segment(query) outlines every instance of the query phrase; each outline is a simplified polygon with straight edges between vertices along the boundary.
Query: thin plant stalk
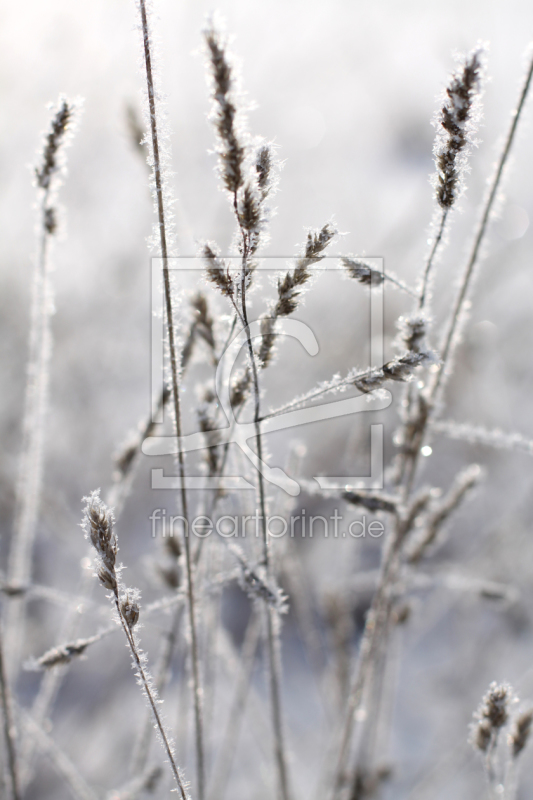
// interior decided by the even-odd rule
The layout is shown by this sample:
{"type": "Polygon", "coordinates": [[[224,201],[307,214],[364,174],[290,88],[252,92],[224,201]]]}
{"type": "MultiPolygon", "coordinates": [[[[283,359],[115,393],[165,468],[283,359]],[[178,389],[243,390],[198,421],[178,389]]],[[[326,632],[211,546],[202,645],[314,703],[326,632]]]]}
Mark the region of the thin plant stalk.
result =
{"type": "MultiPolygon", "coordinates": [[[[290,796],[281,704],[281,660],[279,634],[279,620],[277,610],[266,604],[265,609],[272,719],[274,738],[274,749],[280,795],[283,800],[289,800],[290,796]]],[[[241,313],[244,327],[252,377],[254,408],[254,424],[258,461],[263,463],[263,453],[261,429],[261,411],[258,369],[249,327],[246,299],[248,248],[247,236],[241,225],[243,244],[242,263],[240,287],[241,313]]],[[[257,469],[257,482],[259,498],[263,554],[262,560],[268,581],[271,577],[272,569],[270,556],[267,524],[265,490],[262,472],[257,469]]],[[[235,192],[234,203],[236,216],[238,221],[237,196],[235,192]]]]}
{"type": "Polygon", "coordinates": [[[212,781],[213,791],[212,796],[223,800],[230,775],[234,756],[237,751],[238,738],[245,709],[260,639],[261,628],[259,615],[254,613],[248,624],[242,650],[240,666],[241,668],[228,718],[228,722],[222,739],[221,752],[217,760],[219,765],[215,769],[212,781]]]}
{"type": "Polygon", "coordinates": [[[432,246],[425,268],[424,272],[422,288],[419,300],[419,309],[423,310],[425,306],[429,283],[430,274],[435,260],[436,254],[443,237],[449,210],[447,207],[442,212],[437,233],[433,242],[432,246]]]}
{"type": "Polygon", "coordinates": [[[3,737],[5,746],[6,754],[7,769],[5,778],[8,791],[8,800],[19,800],[21,796],[19,792],[19,782],[16,752],[15,731],[13,716],[13,711],[5,666],[3,650],[2,631],[0,627],[0,699],[3,724],[3,737]]]}
{"type": "MultiPolygon", "coordinates": [[[[43,473],[43,456],[49,387],[49,373],[52,345],[51,318],[53,311],[53,289],[50,277],[50,249],[57,227],[56,210],[53,203],[62,170],[61,157],[76,109],[75,105],[61,97],[46,140],[41,165],[35,170],[37,188],[40,193],[38,209],[38,239],[32,295],[29,349],[23,423],[23,438],[16,495],[16,508],[13,537],[10,549],[8,565],[8,583],[26,585],[31,577],[33,548],[40,505],[43,473]]],[[[6,647],[9,671],[16,668],[24,635],[26,603],[22,600],[8,605],[6,625],[6,647]]]]}
{"type": "Polygon", "coordinates": [[[118,596],[115,596],[115,604],[120,621],[125,634],[139,675],[155,719],[156,723],[158,729],[177,784],[179,789],[182,800],[187,800],[187,795],[180,775],[174,757],[169,741],[158,710],[156,702],[145,671],[138,653],[134,638],[127,622],[124,618],[118,596]]]}
{"type": "MultiPolygon", "coordinates": [[[[182,614],[182,607],[178,606],[174,611],[170,628],[164,638],[161,655],[157,667],[155,680],[158,696],[162,695],[168,681],[171,663],[175,648],[182,614]]],[[[131,772],[134,776],[142,776],[147,766],[152,728],[151,714],[145,720],[140,730],[133,752],[131,772]]]]}
{"type": "Polygon", "coordinates": [[[513,144],[521,115],[528,95],[533,74],[533,58],[531,57],[529,66],[516,108],[512,111],[512,120],[488,193],[461,284],[450,319],[441,352],[441,364],[431,388],[431,400],[435,401],[447,374],[447,365],[452,357],[458,342],[458,335],[463,318],[467,296],[478,260],[482,243],[486,235],[492,211],[499,189],[505,167],[513,144]]]}
{"type": "Polygon", "coordinates": [[[383,631],[387,628],[390,603],[389,590],[394,581],[398,566],[398,528],[394,528],[393,538],[389,543],[383,562],[377,588],[372,601],[360,647],[357,664],[350,691],[345,719],[336,756],[336,762],[333,783],[332,798],[337,798],[342,791],[345,780],[346,770],[349,756],[356,713],[362,702],[383,631]]]}
{"type": "MultiPolygon", "coordinates": [[[[153,161],[153,172],[158,219],[160,248],[163,265],[165,305],[169,346],[175,430],[178,444],[178,465],[182,511],[185,520],[189,520],[188,511],[185,472],[185,463],[181,440],[182,433],[179,385],[179,363],[173,319],[172,297],[168,264],[167,227],[165,213],[164,194],[157,121],[156,96],[152,65],[151,41],[145,0],[139,0],[143,40],[144,59],[145,63],[153,161]]],[[[197,768],[197,787],[199,800],[204,800],[205,785],[203,727],[199,659],[192,559],[188,531],[185,532],[184,541],[187,581],[188,614],[190,631],[195,723],[195,733],[197,768]]]]}
{"type": "Polygon", "coordinates": [[[129,590],[120,581],[121,566],[117,571],[116,560],[118,549],[117,538],[114,529],[114,513],[100,500],[99,490],[82,499],[86,502],[83,520],[81,526],[87,539],[90,540],[96,552],[95,564],[97,577],[102,585],[111,592],[107,596],[113,603],[117,612],[119,622],[125,633],[134,665],[137,671],[136,676],[151,707],[164,749],[168,757],[174,777],[182,799],[187,800],[187,795],[176,763],[175,758],[158,709],[156,689],[145,667],[146,658],[140,650],[140,645],[133,632],[134,628],[138,621],[140,610],[137,602],[138,594],[137,590],[129,590]]]}
{"type": "Polygon", "coordinates": [[[465,317],[465,305],[485,236],[486,236],[494,203],[497,197],[504,171],[515,137],[529,91],[533,74],[533,57],[530,62],[516,108],[512,111],[512,121],[490,185],[461,283],[448,324],[441,351],[441,363],[429,388],[428,397],[428,404],[430,412],[426,421],[421,427],[408,470],[406,484],[410,489],[414,482],[420,451],[427,428],[431,423],[431,412],[444,388],[449,372],[449,365],[459,341],[459,333],[465,317]]]}

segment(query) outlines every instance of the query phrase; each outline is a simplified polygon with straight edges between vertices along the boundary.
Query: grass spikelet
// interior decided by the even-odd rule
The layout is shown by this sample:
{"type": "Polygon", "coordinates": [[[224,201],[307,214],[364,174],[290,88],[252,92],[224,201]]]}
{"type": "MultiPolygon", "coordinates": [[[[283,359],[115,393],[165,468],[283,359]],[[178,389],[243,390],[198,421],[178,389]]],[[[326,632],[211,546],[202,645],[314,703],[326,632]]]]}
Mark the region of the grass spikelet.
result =
{"type": "Polygon", "coordinates": [[[158,705],[157,694],[146,665],[148,659],[140,649],[138,640],[133,630],[139,619],[138,591],[120,586],[120,570],[116,566],[116,556],[119,548],[114,530],[114,520],[113,511],[102,502],[98,490],[93,492],[87,497],[83,498],[85,505],[81,526],[96,551],[97,559],[97,576],[104,587],[110,590],[110,597],[113,601],[130,649],[134,668],[140,685],[149,703],[182,800],[186,800],[187,796],[184,783],[176,764],[171,742],[164,727],[158,705]]]}
{"type": "Polygon", "coordinates": [[[530,709],[519,714],[515,719],[508,739],[512,752],[513,758],[516,759],[523,751],[529,739],[531,731],[531,727],[533,722],[533,710],[530,709]]]}
{"type": "Polygon", "coordinates": [[[210,21],[204,32],[213,103],[213,108],[211,116],[218,137],[217,150],[220,161],[220,172],[224,187],[233,196],[244,185],[246,147],[241,140],[243,134],[238,112],[238,103],[235,98],[235,85],[234,68],[227,51],[227,43],[220,31],[215,28],[213,21],[210,21]]]}
{"type": "Polygon", "coordinates": [[[26,669],[36,671],[47,670],[57,666],[61,666],[69,663],[75,658],[83,655],[86,649],[93,643],[99,640],[101,636],[97,636],[81,639],[51,648],[37,659],[32,660],[26,665],[26,669]]]}
{"type": "Polygon", "coordinates": [[[428,513],[422,532],[413,546],[408,558],[411,563],[417,563],[436,539],[442,527],[449,517],[461,503],[467,494],[480,480],[483,474],[481,468],[475,464],[466,468],[458,475],[449,491],[442,500],[434,502],[428,513]]]}
{"type": "Polygon", "coordinates": [[[449,209],[455,203],[462,189],[461,175],[464,171],[469,150],[473,142],[473,135],[479,115],[479,105],[480,91],[484,69],[484,47],[478,46],[464,59],[461,67],[452,78],[446,90],[446,98],[440,112],[437,124],[439,125],[434,152],[437,171],[435,179],[436,198],[442,209],[449,209]]]}
{"type": "Polygon", "coordinates": [[[233,281],[229,273],[229,268],[224,261],[217,253],[214,245],[210,243],[205,243],[202,249],[202,256],[206,263],[206,275],[208,280],[215,285],[224,296],[232,298],[234,291],[233,281]]]}

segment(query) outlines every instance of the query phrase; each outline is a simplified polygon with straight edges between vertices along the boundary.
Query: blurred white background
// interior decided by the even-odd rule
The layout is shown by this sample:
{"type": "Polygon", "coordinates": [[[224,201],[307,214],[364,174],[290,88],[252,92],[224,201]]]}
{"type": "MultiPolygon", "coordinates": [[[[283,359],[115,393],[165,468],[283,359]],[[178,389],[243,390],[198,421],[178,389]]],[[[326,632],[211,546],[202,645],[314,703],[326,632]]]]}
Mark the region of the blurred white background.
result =
{"type": "MultiPolygon", "coordinates": [[[[31,170],[49,114],[45,107],[61,93],[86,98],[80,129],[68,153],[69,175],[59,197],[66,217],[65,238],[54,249],[56,304],[50,423],[38,575],[46,581],[56,574],[46,555],[46,542],[59,541],[75,558],[84,551],[78,525],[80,496],[110,481],[112,452],[149,407],[150,271],[146,239],[153,223],[146,168],[131,142],[126,121],[127,104],[140,108],[140,75],[134,3],[129,0],[58,1],[11,3],[3,1],[0,30],[0,368],[2,379],[0,519],[3,557],[11,526],[15,472],[19,452],[35,221],[31,170]]],[[[347,2],[220,1],[217,6],[234,36],[233,49],[242,59],[244,90],[257,107],[250,114],[250,130],[276,142],[283,165],[268,253],[275,256],[295,254],[308,226],[319,227],[332,218],[343,235],[332,252],[385,257],[386,267],[414,285],[423,261],[433,208],[431,184],[434,129],[430,124],[454,62],[452,53],[469,51],[479,39],[490,43],[484,113],[461,213],[454,216],[450,245],[439,266],[437,316],[447,309],[500,140],[507,128],[524,68],[524,53],[533,33],[533,5],[519,0],[505,2],[347,2]]],[[[444,563],[488,579],[516,582],[524,593],[524,605],[502,613],[438,589],[406,639],[392,752],[401,765],[395,797],[409,797],[415,778],[466,737],[471,713],[490,680],[508,678],[525,697],[533,698],[531,613],[526,610],[530,594],[532,460],[521,454],[503,454],[439,439],[427,475],[439,485],[447,485],[461,464],[477,459],[488,466],[487,486],[460,517],[444,563]]],[[[532,314],[533,158],[530,106],[515,149],[500,220],[495,223],[477,284],[472,317],[449,393],[449,417],[533,435],[531,412],[533,327],[532,314]]],[[[214,172],[213,135],[206,118],[210,107],[200,46],[204,15],[215,7],[203,0],[156,3],[156,29],[161,45],[161,72],[171,130],[179,253],[193,255],[201,238],[215,239],[224,250],[230,247],[233,219],[214,172]]],[[[146,504],[153,508],[146,468],[123,520],[144,539],[140,551],[148,549],[146,504]]],[[[475,765],[473,783],[458,781],[456,797],[481,796],[484,777],[475,765]]],[[[354,359],[339,340],[340,358],[331,371],[344,370],[363,358],[364,344],[354,359]]],[[[318,444],[331,475],[338,453],[326,435],[318,444]]],[[[392,338],[394,316],[409,307],[393,291],[387,300],[392,338]]],[[[443,775],[423,796],[436,800],[443,775]]],[[[81,735],[73,754],[81,758],[88,741],[81,735]]],[[[296,765],[304,774],[303,739],[296,765]]],[[[328,580],[337,580],[333,555],[328,580]]],[[[320,300],[307,303],[320,314],[320,300]]],[[[106,768],[93,756],[102,777],[106,768]]]]}

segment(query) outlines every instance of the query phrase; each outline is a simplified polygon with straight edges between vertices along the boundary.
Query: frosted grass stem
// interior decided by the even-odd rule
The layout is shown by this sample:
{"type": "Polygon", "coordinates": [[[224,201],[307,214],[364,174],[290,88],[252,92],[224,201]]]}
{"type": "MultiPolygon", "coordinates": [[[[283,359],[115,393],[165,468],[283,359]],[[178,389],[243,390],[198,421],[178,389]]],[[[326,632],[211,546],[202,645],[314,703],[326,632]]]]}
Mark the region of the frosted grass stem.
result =
{"type": "MultiPolygon", "coordinates": [[[[182,615],[182,607],[178,606],[174,611],[170,628],[164,635],[159,662],[156,668],[156,686],[159,697],[163,693],[170,677],[170,669],[177,639],[182,615]]],[[[138,734],[133,751],[131,771],[133,776],[142,776],[147,767],[152,729],[151,716],[147,716],[138,734]]]]}
{"type": "Polygon", "coordinates": [[[120,621],[128,642],[132,656],[155,719],[157,727],[163,743],[182,800],[187,800],[187,794],[174,758],[174,755],[159,713],[154,695],[145,671],[141,662],[134,638],[122,611],[118,596],[115,596],[115,604],[120,621]]]}
{"type": "Polygon", "coordinates": [[[430,392],[430,399],[435,402],[448,374],[448,366],[459,340],[461,325],[464,319],[465,305],[468,293],[479,257],[482,243],[486,235],[491,215],[501,182],[503,174],[516,134],[520,118],[522,114],[529,91],[533,73],[533,56],[530,56],[530,62],[516,108],[513,110],[511,124],[489,188],[486,200],[477,229],[456,300],[450,317],[441,352],[441,366],[434,379],[430,392]]]}
{"type": "Polygon", "coordinates": [[[7,800],[20,800],[18,771],[17,764],[15,736],[15,729],[13,717],[13,711],[5,666],[3,650],[3,639],[1,627],[0,628],[0,699],[3,724],[3,736],[6,754],[6,762],[7,768],[5,778],[5,782],[7,785],[7,800]]]}
{"type": "Polygon", "coordinates": [[[439,367],[429,387],[426,402],[428,413],[419,430],[412,457],[408,466],[405,485],[410,490],[414,483],[421,448],[428,425],[431,426],[434,409],[444,389],[446,381],[450,374],[450,366],[456,348],[460,340],[461,327],[465,324],[466,303],[483,242],[487,232],[493,208],[500,186],[503,175],[515,137],[529,91],[533,74],[533,57],[530,56],[528,67],[517,105],[512,113],[511,124],[493,175],[475,234],[458,293],[451,313],[441,349],[441,358],[439,367]]]}
{"type": "MultiPolygon", "coordinates": [[[[168,262],[167,229],[165,213],[164,191],[158,132],[158,120],[156,104],[156,95],[152,65],[151,38],[145,0],[139,0],[139,6],[142,29],[144,60],[146,73],[148,104],[153,163],[153,174],[158,220],[160,249],[163,265],[165,303],[170,359],[175,431],[178,444],[178,465],[182,511],[184,518],[189,520],[187,499],[184,456],[181,441],[182,431],[179,386],[179,363],[173,319],[172,298],[168,262]]],[[[190,631],[195,723],[195,734],[197,769],[197,788],[199,800],[204,800],[205,786],[203,727],[198,644],[195,600],[193,578],[193,568],[189,538],[185,534],[184,541],[187,581],[187,600],[190,631]]]]}
{"type": "Polygon", "coordinates": [[[182,800],[188,800],[184,785],[175,760],[173,751],[158,709],[157,691],[145,666],[147,657],[140,649],[140,644],[133,631],[138,621],[140,610],[137,601],[138,591],[125,588],[120,579],[121,567],[116,567],[116,558],[118,551],[118,543],[114,528],[114,513],[100,500],[99,490],[82,499],[86,502],[83,519],[81,526],[87,539],[91,542],[96,552],[95,565],[96,574],[102,586],[109,590],[108,598],[115,606],[120,624],[124,630],[136,671],[136,675],[150,706],[182,800]]]}
{"type": "MultiPolygon", "coordinates": [[[[265,614],[266,620],[272,719],[274,738],[274,750],[277,769],[279,790],[282,800],[290,800],[289,782],[286,759],[281,702],[281,656],[280,652],[278,611],[265,603],[265,614]]],[[[263,453],[261,429],[261,414],[260,393],[257,363],[249,328],[246,299],[246,288],[248,272],[247,265],[249,248],[247,235],[239,220],[237,201],[237,193],[234,197],[235,212],[242,235],[242,261],[240,291],[242,321],[244,326],[252,376],[254,407],[254,429],[259,462],[263,462],[263,453]]],[[[263,552],[263,564],[269,584],[272,576],[272,568],[269,550],[264,479],[261,471],[257,469],[257,481],[261,519],[261,528],[263,552]]]]}
{"type": "MultiPolygon", "coordinates": [[[[53,289],[50,277],[51,268],[50,257],[51,244],[57,230],[57,212],[55,198],[65,167],[64,152],[77,116],[80,101],[72,102],[61,95],[52,117],[41,155],[39,166],[35,168],[35,185],[39,193],[38,214],[38,240],[32,291],[29,348],[23,422],[23,438],[16,491],[16,506],[13,535],[8,560],[8,583],[24,585],[31,579],[33,545],[35,538],[41,498],[46,417],[48,404],[49,374],[52,345],[51,318],[53,311],[53,289]]],[[[26,601],[22,598],[7,607],[5,632],[7,668],[9,673],[17,667],[24,636],[26,601]]]]}
{"type": "Polygon", "coordinates": [[[428,289],[430,273],[436,256],[436,254],[443,237],[449,210],[447,207],[442,212],[437,233],[433,242],[429,256],[425,266],[422,289],[419,301],[419,309],[423,310],[425,306],[428,289]]]}

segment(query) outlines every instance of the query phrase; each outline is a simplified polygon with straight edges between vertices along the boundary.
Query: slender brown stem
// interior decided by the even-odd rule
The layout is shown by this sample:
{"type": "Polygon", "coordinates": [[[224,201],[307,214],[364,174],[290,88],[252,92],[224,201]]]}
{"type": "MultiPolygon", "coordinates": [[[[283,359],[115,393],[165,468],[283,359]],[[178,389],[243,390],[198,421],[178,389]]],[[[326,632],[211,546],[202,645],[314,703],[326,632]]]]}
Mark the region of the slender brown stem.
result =
{"type": "MultiPolygon", "coordinates": [[[[145,0],[139,0],[141,16],[150,121],[150,127],[153,155],[153,169],[159,228],[161,256],[163,261],[165,304],[171,368],[171,377],[174,408],[174,420],[178,446],[178,465],[182,511],[185,520],[189,520],[186,488],[184,456],[181,441],[182,432],[179,387],[179,369],[174,327],[170,279],[168,267],[168,254],[162,174],[157,124],[155,89],[152,68],[150,37],[145,0]]],[[[188,612],[191,639],[192,673],[193,681],[198,794],[199,800],[203,800],[205,785],[203,731],[198,643],[191,548],[187,529],[184,536],[187,582],[188,612]]]]}
{"type": "Polygon", "coordinates": [[[174,775],[182,800],[187,800],[186,792],[174,758],[174,756],[154,698],[153,691],[150,686],[139,656],[133,635],[122,613],[117,593],[115,595],[115,603],[118,615],[129,645],[131,653],[145,692],[154,715],[155,721],[158,729],[174,775]]]}
{"type": "Polygon", "coordinates": [[[442,213],[437,234],[434,240],[426,265],[424,273],[422,289],[419,300],[419,309],[423,310],[426,300],[430,274],[438,248],[441,242],[445,228],[449,208],[444,208],[442,213]]]}
{"type": "MultiPolygon", "coordinates": [[[[182,607],[178,606],[174,611],[170,628],[165,635],[159,660],[156,670],[155,683],[158,695],[161,696],[166,686],[169,676],[170,667],[176,644],[182,613],[182,607]]],[[[134,747],[131,770],[132,775],[138,777],[145,772],[148,760],[152,728],[150,713],[143,724],[134,747]]]]}

